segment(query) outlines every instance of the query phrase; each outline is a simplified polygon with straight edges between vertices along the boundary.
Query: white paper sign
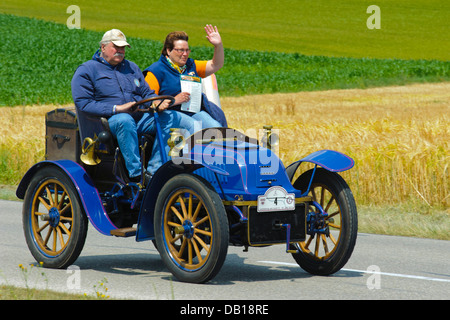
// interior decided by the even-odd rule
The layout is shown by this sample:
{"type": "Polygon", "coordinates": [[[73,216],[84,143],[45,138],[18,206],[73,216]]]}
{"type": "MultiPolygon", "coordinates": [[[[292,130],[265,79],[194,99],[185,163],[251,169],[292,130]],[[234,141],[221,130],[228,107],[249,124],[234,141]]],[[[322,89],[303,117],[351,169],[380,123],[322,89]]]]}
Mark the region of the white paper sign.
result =
{"type": "Polygon", "coordinates": [[[184,75],[180,75],[181,85],[181,91],[190,93],[190,98],[188,102],[186,102],[181,105],[181,110],[186,111],[192,112],[196,113],[200,111],[201,107],[202,95],[202,82],[200,77],[184,75]]]}
{"type": "Polygon", "coordinates": [[[288,211],[295,210],[295,194],[287,192],[283,187],[279,186],[275,186],[266,190],[265,194],[258,196],[257,203],[257,212],[283,211],[288,211]]]}

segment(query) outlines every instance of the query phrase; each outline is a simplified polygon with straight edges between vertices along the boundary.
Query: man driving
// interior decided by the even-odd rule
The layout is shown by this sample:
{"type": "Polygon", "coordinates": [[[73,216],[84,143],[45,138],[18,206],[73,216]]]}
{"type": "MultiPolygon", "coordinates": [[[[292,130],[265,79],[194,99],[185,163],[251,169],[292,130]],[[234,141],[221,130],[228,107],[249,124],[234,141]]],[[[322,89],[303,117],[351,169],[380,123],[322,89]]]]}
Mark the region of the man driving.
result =
{"type": "MultiPolygon", "coordinates": [[[[131,181],[140,181],[141,165],[138,137],[144,133],[155,134],[155,127],[154,118],[150,113],[134,112],[132,108],[136,102],[157,96],[149,87],[143,76],[142,72],[136,64],[125,59],[126,47],[130,47],[123,32],[117,29],[111,29],[104,34],[100,43],[100,47],[90,60],[80,65],[75,72],[71,83],[73,100],[78,111],[86,113],[90,115],[107,118],[112,133],[116,138],[124,158],[126,167],[131,181]]],[[[170,100],[165,100],[159,107],[159,118],[163,134],[163,141],[168,141],[170,129],[172,127],[185,129],[192,133],[194,126],[194,121],[186,117],[182,119],[175,111],[167,110],[170,100]]],[[[152,174],[163,164],[157,139],[155,140],[147,169],[152,174]]]]}

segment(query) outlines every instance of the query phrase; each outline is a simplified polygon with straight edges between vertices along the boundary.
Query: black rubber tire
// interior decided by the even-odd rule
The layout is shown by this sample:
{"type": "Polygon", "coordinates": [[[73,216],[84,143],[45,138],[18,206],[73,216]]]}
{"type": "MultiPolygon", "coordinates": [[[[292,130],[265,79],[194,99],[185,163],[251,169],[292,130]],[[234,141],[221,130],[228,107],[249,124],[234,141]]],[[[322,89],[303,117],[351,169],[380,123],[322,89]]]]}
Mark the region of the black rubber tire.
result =
{"type": "Polygon", "coordinates": [[[162,259],[169,270],[179,281],[194,283],[203,283],[212,279],[220,270],[225,260],[227,254],[229,235],[228,222],[225,209],[219,196],[214,189],[204,178],[191,174],[181,174],[172,178],[164,185],[159,194],[155,209],[154,222],[156,244],[162,259]],[[183,225],[187,226],[185,231],[180,231],[183,225]]]}
{"type": "Polygon", "coordinates": [[[27,244],[31,253],[37,262],[42,262],[44,267],[51,268],[67,268],[77,259],[83,248],[87,234],[88,220],[81,206],[78,194],[72,182],[63,171],[54,166],[46,166],[39,170],[31,180],[26,192],[23,205],[22,219],[24,232],[27,244]]]}
{"type": "MultiPolygon", "coordinates": [[[[328,171],[322,168],[318,168],[314,176],[309,195],[314,191],[320,191],[319,194],[315,193],[313,200],[317,201],[331,215],[327,218],[331,229],[336,226],[335,230],[339,233],[337,239],[324,235],[315,235],[315,239],[307,234],[310,238],[304,242],[292,245],[292,249],[298,249],[299,252],[293,254],[295,261],[306,271],[312,274],[319,275],[329,275],[338,271],[346,264],[352,253],[356,243],[358,227],[357,214],[357,209],[353,195],[349,187],[342,177],[336,173],[328,171]],[[321,245],[325,248],[322,249],[323,255],[319,256],[319,249],[317,252],[309,249],[308,241],[312,242],[313,238],[316,242],[316,247],[321,245]],[[339,217],[339,222],[333,221],[339,217]]],[[[304,191],[307,189],[313,170],[309,170],[301,175],[294,184],[294,188],[304,191]]],[[[311,205],[310,209],[315,210],[311,205]]]]}

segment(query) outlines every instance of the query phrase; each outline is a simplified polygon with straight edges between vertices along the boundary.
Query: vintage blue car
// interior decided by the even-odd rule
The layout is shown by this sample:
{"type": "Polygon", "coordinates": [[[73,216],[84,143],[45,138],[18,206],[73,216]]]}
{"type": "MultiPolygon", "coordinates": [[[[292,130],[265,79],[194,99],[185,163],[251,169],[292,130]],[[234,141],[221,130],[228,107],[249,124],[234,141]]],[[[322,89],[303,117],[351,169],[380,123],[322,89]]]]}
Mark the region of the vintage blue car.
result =
{"type": "MultiPolygon", "coordinates": [[[[185,139],[177,130],[173,130],[169,143],[171,150],[164,164],[149,181],[131,182],[126,173],[121,153],[104,119],[93,118],[69,108],[53,110],[46,115],[46,160],[36,164],[27,171],[19,185],[16,194],[23,201],[23,227],[28,246],[35,259],[50,268],[66,268],[76,260],[83,248],[89,223],[104,236],[135,237],[136,241],[152,240],[166,266],[179,281],[202,283],[209,281],[219,272],[226,258],[228,246],[257,247],[280,244],[304,270],[317,275],[329,275],[341,269],[351,256],[357,237],[357,210],[351,190],[338,172],[352,168],[355,162],[344,154],[329,150],[317,151],[285,167],[272,149],[278,139],[269,126],[265,127],[264,137],[258,141],[230,128],[205,129],[185,139]],[[300,170],[304,162],[313,163],[305,173],[300,170]]],[[[141,151],[144,165],[154,139],[162,139],[159,130],[155,136],[142,136],[141,151]]],[[[154,108],[142,106],[152,101],[146,100],[137,103],[140,112],[152,112],[158,118],[154,108]]],[[[167,95],[155,99],[174,99],[167,95]]]]}

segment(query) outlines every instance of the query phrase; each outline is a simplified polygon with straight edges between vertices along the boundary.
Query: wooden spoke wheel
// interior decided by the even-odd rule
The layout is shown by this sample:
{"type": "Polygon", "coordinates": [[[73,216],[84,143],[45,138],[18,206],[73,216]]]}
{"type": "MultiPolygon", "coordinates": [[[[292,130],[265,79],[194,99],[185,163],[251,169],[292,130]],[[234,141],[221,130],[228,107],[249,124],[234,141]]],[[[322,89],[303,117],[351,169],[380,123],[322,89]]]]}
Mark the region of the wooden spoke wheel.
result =
{"type": "Polygon", "coordinates": [[[79,255],[84,245],[87,229],[87,219],[80,206],[76,190],[67,176],[59,168],[49,166],[39,170],[31,181],[24,199],[23,214],[23,223],[26,240],[31,253],[38,262],[43,262],[44,267],[59,268],[65,268],[72,264],[79,255]]]}
{"type": "MultiPolygon", "coordinates": [[[[334,273],[341,269],[349,259],[354,248],[357,236],[357,212],[355,202],[352,194],[347,184],[338,174],[319,168],[314,175],[314,179],[311,185],[309,194],[313,199],[313,203],[309,205],[307,227],[307,237],[305,241],[291,246],[299,252],[292,254],[294,258],[301,267],[312,274],[327,275],[334,273]]],[[[306,190],[312,174],[312,169],[301,175],[294,184],[297,189],[306,190]]]]}
{"type": "Polygon", "coordinates": [[[228,223],[223,205],[220,198],[208,182],[200,177],[189,174],[180,174],[168,181],[161,191],[158,198],[155,211],[155,227],[156,243],[162,258],[168,268],[179,280],[187,282],[200,283],[206,282],[216,275],[225,260],[228,244],[228,223]]]}

